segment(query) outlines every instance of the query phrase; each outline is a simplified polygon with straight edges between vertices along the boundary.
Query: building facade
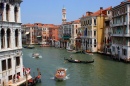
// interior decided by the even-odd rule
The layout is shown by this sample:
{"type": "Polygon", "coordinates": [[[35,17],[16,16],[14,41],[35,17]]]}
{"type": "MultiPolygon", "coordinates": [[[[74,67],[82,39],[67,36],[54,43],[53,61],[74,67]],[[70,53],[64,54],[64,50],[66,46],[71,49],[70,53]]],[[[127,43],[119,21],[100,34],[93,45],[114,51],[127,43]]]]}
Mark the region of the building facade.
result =
{"type": "Polygon", "coordinates": [[[103,9],[101,6],[100,10],[97,10],[99,11],[92,13],[94,12],[86,12],[86,15],[81,18],[81,23],[82,35],[81,39],[82,37],[82,44],[83,50],[88,50],[86,51],[94,52],[103,51],[103,45],[104,29],[105,26],[104,25],[106,14],[102,12],[109,9],[111,8],[109,8],[103,9]]]}
{"type": "Polygon", "coordinates": [[[81,45],[79,45],[78,40],[75,39],[78,37],[80,37],[81,34],[79,34],[79,29],[80,31],[81,25],[79,18],[78,20],[75,20],[70,23],[72,23],[71,26],[71,32],[70,45],[69,43],[70,48],[74,48],[78,50],[81,48],[81,45]]]}
{"type": "Polygon", "coordinates": [[[130,1],[128,0],[126,0],[122,2],[118,5],[112,8],[112,55],[114,55],[117,59],[121,60],[119,59],[122,59],[126,61],[130,61],[130,52],[129,54],[130,50],[130,28],[129,30],[130,26],[130,1]]]}
{"type": "Polygon", "coordinates": [[[20,5],[22,1],[23,0],[1,0],[0,5],[0,14],[1,12],[0,19],[0,40],[1,38],[0,43],[0,65],[1,63],[0,70],[0,86],[9,86],[10,83],[14,86],[16,82],[20,82],[16,79],[17,74],[21,76],[21,79],[25,80],[25,77],[23,75],[23,71],[20,70],[23,70],[23,66],[22,53],[22,47],[21,30],[21,20],[20,5]]]}
{"type": "Polygon", "coordinates": [[[112,22],[112,15],[111,8],[108,10],[102,12],[106,13],[105,21],[104,24],[105,22],[104,34],[103,47],[104,47],[103,52],[103,53],[107,54],[111,54],[111,50],[112,40],[111,33],[112,35],[112,28],[111,30],[112,22]]]}

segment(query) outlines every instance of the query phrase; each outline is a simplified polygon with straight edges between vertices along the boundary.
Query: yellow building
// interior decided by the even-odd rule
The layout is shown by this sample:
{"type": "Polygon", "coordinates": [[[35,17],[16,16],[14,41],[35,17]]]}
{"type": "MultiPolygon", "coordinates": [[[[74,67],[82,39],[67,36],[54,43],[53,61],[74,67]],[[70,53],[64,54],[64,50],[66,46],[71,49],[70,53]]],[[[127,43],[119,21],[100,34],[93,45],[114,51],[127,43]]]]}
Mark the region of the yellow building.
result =
{"type": "Polygon", "coordinates": [[[83,50],[87,50],[91,52],[96,52],[101,51],[103,50],[103,46],[104,32],[105,25],[104,24],[106,15],[106,11],[110,9],[110,7],[105,9],[104,10],[101,6],[100,8],[101,9],[96,12],[86,12],[86,15],[82,17],[80,21],[81,21],[82,34],[81,39],[82,37],[82,44],[83,50]]]}

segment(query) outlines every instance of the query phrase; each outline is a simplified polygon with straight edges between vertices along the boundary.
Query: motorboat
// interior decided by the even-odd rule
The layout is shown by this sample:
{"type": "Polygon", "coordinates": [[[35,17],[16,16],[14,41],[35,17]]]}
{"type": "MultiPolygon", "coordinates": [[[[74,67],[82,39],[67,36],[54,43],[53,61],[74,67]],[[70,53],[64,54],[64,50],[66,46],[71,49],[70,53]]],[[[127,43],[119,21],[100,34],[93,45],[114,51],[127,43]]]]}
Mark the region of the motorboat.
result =
{"type": "Polygon", "coordinates": [[[69,46],[67,49],[66,47],[67,51],[73,51],[73,48],[72,50],[69,46]]]}
{"type": "Polygon", "coordinates": [[[66,77],[66,69],[64,68],[60,68],[56,70],[55,76],[55,80],[61,81],[65,79],[66,77]]]}
{"type": "Polygon", "coordinates": [[[39,58],[40,56],[40,54],[38,53],[33,53],[32,56],[36,58],[39,58]]]}
{"type": "Polygon", "coordinates": [[[34,49],[35,48],[34,45],[27,45],[22,47],[29,49],[34,49]]]}

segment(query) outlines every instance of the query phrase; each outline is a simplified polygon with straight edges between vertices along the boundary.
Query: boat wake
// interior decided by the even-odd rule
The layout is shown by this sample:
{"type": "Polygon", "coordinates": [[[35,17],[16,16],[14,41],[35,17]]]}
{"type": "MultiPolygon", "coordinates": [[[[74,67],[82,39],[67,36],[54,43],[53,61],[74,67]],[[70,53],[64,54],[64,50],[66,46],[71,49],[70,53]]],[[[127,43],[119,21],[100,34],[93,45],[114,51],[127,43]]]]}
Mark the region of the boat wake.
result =
{"type": "MultiPolygon", "coordinates": [[[[69,74],[63,79],[65,80],[70,79],[69,75],[71,74],[69,74]]],[[[49,78],[54,80],[56,78],[54,77],[49,78]]]]}
{"type": "MultiPolygon", "coordinates": [[[[42,58],[42,56],[39,56],[39,58],[42,58]]],[[[32,58],[37,58],[33,56],[32,58]]]]}

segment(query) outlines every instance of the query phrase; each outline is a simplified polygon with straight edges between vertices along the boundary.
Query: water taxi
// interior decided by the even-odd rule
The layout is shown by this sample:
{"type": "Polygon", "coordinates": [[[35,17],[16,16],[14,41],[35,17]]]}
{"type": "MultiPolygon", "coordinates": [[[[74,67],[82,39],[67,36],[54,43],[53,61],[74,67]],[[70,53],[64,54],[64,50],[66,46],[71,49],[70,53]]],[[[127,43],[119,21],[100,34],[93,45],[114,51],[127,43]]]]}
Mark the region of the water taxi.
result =
{"type": "Polygon", "coordinates": [[[60,68],[56,70],[55,76],[55,80],[61,81],[65,79],[66,77],[66,69],[64,68],[60,68]]]}

